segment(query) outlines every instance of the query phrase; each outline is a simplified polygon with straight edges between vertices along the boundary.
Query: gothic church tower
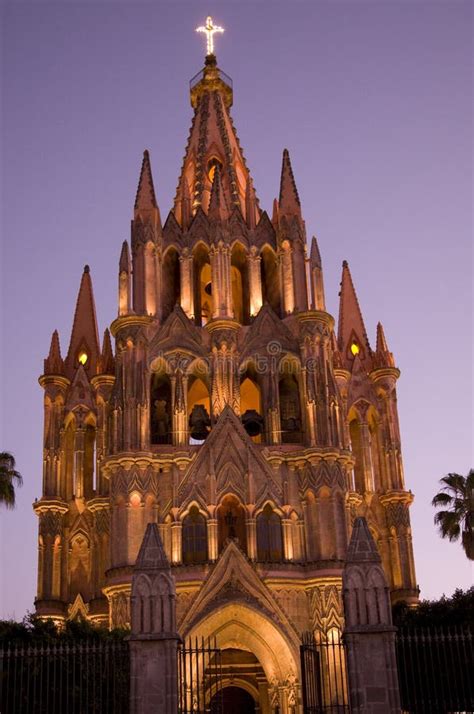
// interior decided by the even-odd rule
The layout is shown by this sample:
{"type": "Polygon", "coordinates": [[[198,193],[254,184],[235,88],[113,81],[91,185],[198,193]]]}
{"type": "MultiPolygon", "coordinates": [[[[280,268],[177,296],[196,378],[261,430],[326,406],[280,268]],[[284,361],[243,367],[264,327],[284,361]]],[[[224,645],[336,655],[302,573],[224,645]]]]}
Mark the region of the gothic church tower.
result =
{"type": "Polygon", "coordinates": [[[240,675],[264,702],[284,701],[290,708],[298,678],[300,633],[312,629],[321,637],[342,626],[341,574],[354,518],[365,516],[380,553],[393,600],[417,600],[409,514],[412,497],[404,483],[396,398],[397,367],[379,322],[375,348],[370,345],[349,267],[343,264],[338,325],[326,311],[321,257],[315,237],[307,254],[306,226],[288,151],[283,152],[279,197],[269,215],[260,205],[230,114],[233,84],[210,54],[203,69],[191,82],[192,123],[173,206],[163,225],[157,202],[148,151],[144,153],[129,240],[122,245],[118,279],[118,316],[111,325],[115,353],[107,329],[100,345],[90,271],[87,265],[82,276],[67,356],[62,359],[58,333],[54,332],[40,383],[44,390],[44,457],[43,494],[34,507],[39,519],[38,615],[60,621],[79,613],[95,622],[120,627],[129,624],[131,575],[147,524],[156,521],[177,583],[177,626],[181,635],[216,635],[230,662],[240,663],[240,675]]]}

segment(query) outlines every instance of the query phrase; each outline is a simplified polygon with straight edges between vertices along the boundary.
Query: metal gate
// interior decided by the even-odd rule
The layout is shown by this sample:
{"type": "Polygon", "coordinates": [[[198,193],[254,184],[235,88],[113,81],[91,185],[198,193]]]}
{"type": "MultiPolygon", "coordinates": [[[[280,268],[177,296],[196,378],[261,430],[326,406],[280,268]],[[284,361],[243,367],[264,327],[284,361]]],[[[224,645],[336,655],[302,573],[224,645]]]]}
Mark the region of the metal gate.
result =
{"type": "Polygon", "coordinates": [[[304,714],[350,714],[348,691],[346,658],[344,645],[339,636],[339,632],[332,630],[324,641],[316,642],[313,633],[304,633],[300,648],[302,679],[302,686],[303,708],[304,714]]]}
{"type": "Polygon", "coordinates": [[[223,714],[222,677],[222,661],[221,650],[217,648],[215,638],[206,640],[193,638],[182,643],[178,648],[178,714],[223,714]]]}
{"type": "Polygon", "coordinates": [[[26,643],[19,641],[12,644],[0,644],[0,712],[7,714],[101,714],[129,714],[129,647],[126,641],[65,641],[59,640],[47,643],[41,642],[26,643]]]}

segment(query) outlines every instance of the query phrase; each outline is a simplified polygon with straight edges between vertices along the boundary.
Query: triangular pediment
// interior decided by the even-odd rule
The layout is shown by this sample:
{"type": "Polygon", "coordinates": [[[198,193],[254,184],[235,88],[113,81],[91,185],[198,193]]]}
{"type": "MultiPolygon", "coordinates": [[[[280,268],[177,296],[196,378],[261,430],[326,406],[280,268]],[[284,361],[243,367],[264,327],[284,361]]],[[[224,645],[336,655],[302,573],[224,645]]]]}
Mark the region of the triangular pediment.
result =
{"type": "Polygon", "coordinates": [[[150,347],[150,355],[152,360],[157,352],[176,351],[182,350],[189,351],[194,354],[205,356],[203,349],[201,333],[188,317],[180,306],[176,305],[171,313],[165,321],[152,340],[150,347]]]}
{"type": "Polygon", "coordinates": [[[186,504],[191,500],[197,488],[207,495],[207,503],[216,503],[227,493],[234,492],[246,503],[256,503],[265,498],[279,500],[282,496],[281,488],[275,479],[273,471],[261,455],[242,425],[240,420],[230,406],[226,406],[221,414],[217,423],[211,431],[194,462],[184,477],[179,487],[178,496],[181,503],[186,504]]]}
{"type": "Polygon", "coordinates": [[[276,237],[274,228],[266,211],[263,211],[260,219],[255,231],[255,242],[258,247],[263,246],[266,242],[274,248],[276,245],[276,237]]]}
{"type": "Polygon", "coordinates": [[[92,395],[92,389],[88,378],[82,365],[80,364],[77,369],[71,386],[68,395],[65,406],[66,411],[70,411],[77,410],[78,406],[84,408],[88,411],[94,411],[94,403],[92,395]]]}
{"type": "Polygon", "coordinates": [[[242,600],[248,605],[253,606],[262,611],[273,620],[279,622],[294,637],[295,633],[286,615],[235,541],[229,540],[209,576],[181,622],[178,626],[181,633],[185,635],[198,621],[227,602],[242,600]]]}
{"type": "Polygon", "coordinates": [[[298,353],[298,345],[288,329],[276,314],[270,305],[267,302],[260,310],[249,330],[242,351],[242,359],[255,352],[264,352],[278,358],[283,353],[288,351],[298,353]]]}
{"type": "Polygon", "coordinates": [[[168,570],[170,566],[163,545],[159,532],[158,527],[156,523],[148,523],[145,533],[137,558],[134,568],[135,574],[141,571],[158,570],[168,570]]]}
{"type": "Polygon", "coordinates": [[[171,210],[168,215],[163,228],[164,245],[167,247],[172,243],[180,247],[182,242],[182,231],[180,226],[175,216],[173,211],[171,210]]]}
{"type": "Polygon", "coordinates": [[[348,393],[348,406],[349,406],[362,399],[367,401],[376,403],[376,395],[374,389],[373,384],[367,374],[367,370],[357,354],[353,360],[351,377],[350,379],[348,393]]]}
{"type": "Polygon", "coordinates": [[[209,221],[201,206],[198,207],[195,213],[188,231],[188,235],[190,239],[191,244],[198,240],[207,239],[209,238],[209,221]]]}
{"type": "Polygon", "coordinates": [[[229,218],[229,224],[231,232],[233,238],[238,237],[240,241],[244,241],[248,245],[248,229],[243,216],[241,210],[238,206],[235,205],[229,218]]]}

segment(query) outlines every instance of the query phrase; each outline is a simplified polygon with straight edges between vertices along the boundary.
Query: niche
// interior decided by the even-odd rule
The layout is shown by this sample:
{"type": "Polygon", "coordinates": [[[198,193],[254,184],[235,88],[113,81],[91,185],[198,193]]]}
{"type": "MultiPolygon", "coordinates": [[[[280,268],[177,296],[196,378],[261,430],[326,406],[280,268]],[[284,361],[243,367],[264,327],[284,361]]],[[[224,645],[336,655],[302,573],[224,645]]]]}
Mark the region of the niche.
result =
{"type": "Polygon", "coordinates": [[[301,413],[298,382],[294,374],[286,373],[281,376],[279,382],[279,401],[280,407],[281,437],[283,443],[300,443],[302,439],[302,428],[301,413]]]}
{"type": "Polygon", "coordinates": [[[150,436],[151,444],[172,444],[171,400],[171,384],[169,378],[166,374],[154,373],[151,378],[150,401],[150,436]]]}
{"type": "Polygon", "coordinates": [[[232,539],[237,541],[240,548],[246,553],[247,551],[246,527],[245,520],[245,510],[236,497],[232,495],[227,495],[223,500],[217,511],[218,525],[218,534],[219,552],[221,552],[227,540],[232,539]]]}
{"type": "Polygon", "coordinates": [[[280,517],[268,503],[257,517],[257,554],[258,560],[276,562],[283,560],[283,548],[282,527],[280,517]]]}
{"type": "Polygon", "coordinates": [[[180,304],[181,287],[180,286],[180,269],[179,256],[177,250],[171,246],[166,252],[163,259],[162,271],[163,281],[163,288],[162,317],[164,321],[173,310],[176,304],[180,304]]]}

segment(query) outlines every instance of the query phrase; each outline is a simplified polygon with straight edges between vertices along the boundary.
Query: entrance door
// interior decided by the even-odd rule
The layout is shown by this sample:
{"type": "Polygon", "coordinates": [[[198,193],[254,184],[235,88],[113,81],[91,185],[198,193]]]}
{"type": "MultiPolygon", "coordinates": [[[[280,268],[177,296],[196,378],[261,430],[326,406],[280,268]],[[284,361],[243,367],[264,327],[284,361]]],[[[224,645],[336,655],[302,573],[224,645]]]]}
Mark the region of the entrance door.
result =
{"type": "Polygon", "coordinates": [[[216,696],[222,696],[222,711],[226,714],[255,714],[255,703],[253,697],[246,691],[240,687],[232,686],[228,686],[223,689],[222,692],[215,696],[211,701],[211,712],[215,710],[213,706],[216,696]]]}

